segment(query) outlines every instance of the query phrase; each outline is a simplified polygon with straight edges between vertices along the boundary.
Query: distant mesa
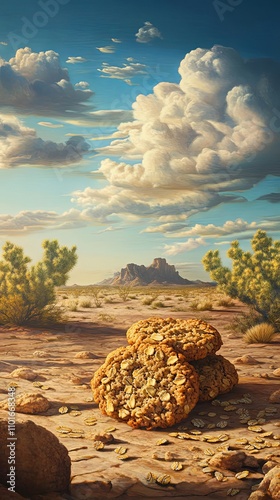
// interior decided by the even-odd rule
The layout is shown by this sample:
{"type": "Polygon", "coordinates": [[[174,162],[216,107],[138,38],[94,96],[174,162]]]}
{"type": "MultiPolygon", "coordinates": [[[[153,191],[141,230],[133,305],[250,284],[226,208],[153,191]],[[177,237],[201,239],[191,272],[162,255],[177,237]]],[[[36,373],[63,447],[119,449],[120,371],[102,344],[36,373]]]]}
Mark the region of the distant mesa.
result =
{"type": "Polygon", "coordinates": [[[125,285],[136,286],[147,286],[170,285],[195,285],[199,286],[206,285],[210,285],[210,283],[204,283],[199,280],[195,281],[191,281],[180,276],[174,265],[171,265],[167,263],[166,259],[162,258],[155,258],[149,267],[132,263],[129,264],[119,272],[115,273],[113,277],[104,280],[97,285],[114,286],[121,286],[125,285]]]}

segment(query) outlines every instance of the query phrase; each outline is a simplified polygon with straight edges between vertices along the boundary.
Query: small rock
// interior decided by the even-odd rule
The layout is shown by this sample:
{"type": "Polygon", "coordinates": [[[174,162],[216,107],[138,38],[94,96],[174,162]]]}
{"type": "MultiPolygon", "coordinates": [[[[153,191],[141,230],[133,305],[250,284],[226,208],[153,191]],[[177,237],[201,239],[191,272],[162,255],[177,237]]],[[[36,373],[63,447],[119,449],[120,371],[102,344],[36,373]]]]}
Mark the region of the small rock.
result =
{"type": "MultiPolygon", "coordinates": [[[[29,414],[37,414],[42,413],[48,410],[51,406],[49,401],[42,395],[38,393],[23,393],[16,397],[16,412],[20,413],[29,414]]],[[[9,409],[8,399],[0,403],[0,408],[5,410],[9,409]]]]}
{"type": "Polygon", "coordinates": [[[80,359],[95,359],[96,357],[92,352],[88,351],[81,351],[77,353],[76,353],[74,357],[80,359]]]}
{"type": "Polygon", "coordinates": [[[48,353],[46,351],[38,350],[33,352],[33,357],[44,358],[48,356],[48,353]]]}
{"type": "Polygon", "coordinates": [[[82,378],[78,377],[72,377],[71,380],[72,383],[76,385],[82,385],[84,382],[82,378]]]}
{"type": "Polygon", "coordinates": [[[273,403],[277,403],[280,404],[280,389],[275,391],[269,396],[269,401],[273,403]]]}
{"type": "Polygon", "coordinates": [[[249,355],[244,355],[241,357],[236,358],[233,362],[235,364],[259,364],[260,362],[251,356],[249,355]]]}
{"type": "Polygon", "coordinates": [[[273,371],[273,375],[276,377],[280,377],[280,368],[278,368],[273,371]]]}
{"type": "Polygon", "coordinates": [[[22,367],[13,371],[10,375],[11,377],[16,378],[21,378],[26,380],[33,381],[37,378],[37,374],[32,370],[28,368],[24,368],[22,367]]]}
{"type": "MultiPolygon", "coordinates": [[[[55,492],[65,492],[68,490],[70,481],[70,470],[71,464],[67,449],[61,444],[56,436],[46,429],[28,420],[24,422],[17,420],[16,425],[16,488],[18,493],[26,497],[55,492]]],[[[7,420],[0,420],[0,482],[6,483],[10,467],[8,460],[10,452],[7,446],[7,420]]],[[[0,499],[5,499],[0,489],[0,499]]],[[[12,495],[15,500],[22,497],[12,495]]]]}
{"type": "Polygon", "coordinates": [[[114,442],[114,436],[110,433],[99,433],[92,436],[92,439],[95,441],[100,441],[105,444],[110,444],[114,442]]]}
{"type": "Polygon", "coordinates": [[[243,451],[226,451],[218,453],[209,460],[209,465],[214,468],[218,468],[232,471],[236,472],[241,471],[244,466],[251,467],[258,467],[259,465],[256,458],[247,456],[243,451]],[[250,465],[247,460],[247,459],[250,459],[250,465]]]}
{"type": "Polygon", "coordinates": [[[266,474],[274,467],[280,464],[278,464],[278,463],[272,460],[267,461],[264,465],[263,464],[262,471],[265,475],[266,474]]]}

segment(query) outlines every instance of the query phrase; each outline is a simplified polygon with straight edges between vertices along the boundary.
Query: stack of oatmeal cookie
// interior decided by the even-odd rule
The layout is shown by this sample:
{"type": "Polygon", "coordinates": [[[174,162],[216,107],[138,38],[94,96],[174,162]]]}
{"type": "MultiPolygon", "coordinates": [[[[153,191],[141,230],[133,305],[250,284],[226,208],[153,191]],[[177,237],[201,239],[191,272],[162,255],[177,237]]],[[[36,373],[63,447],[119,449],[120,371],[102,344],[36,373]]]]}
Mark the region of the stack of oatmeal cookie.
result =
{"type": "Polygon", "coordinates": [[[172,426],[186,418],[198,401],[205,401],[213,399],[218,395],[230,391],[238,381],[238,376],[234,366],[222,356],[214,354],[221,348],[222,340],[218,331],[206,322],[196,319],[180,319],[152,317],[146,320],[142,320],[132,325],[127,332],[128,346],[119,348],[108,355],[104,364],[97,370],[91,382],[94,398],[103,413],[122,421],[133,427],[151,429],[158,427],[164,428],[172,426]]]}

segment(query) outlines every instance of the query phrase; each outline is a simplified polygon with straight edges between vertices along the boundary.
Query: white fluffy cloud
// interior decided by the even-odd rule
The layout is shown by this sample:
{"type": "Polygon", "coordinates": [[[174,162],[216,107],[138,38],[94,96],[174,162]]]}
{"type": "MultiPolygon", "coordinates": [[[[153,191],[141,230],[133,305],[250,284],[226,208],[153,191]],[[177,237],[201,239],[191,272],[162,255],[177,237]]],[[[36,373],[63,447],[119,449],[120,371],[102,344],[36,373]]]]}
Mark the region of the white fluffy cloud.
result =
{"type": "Polygon", "coordinates": [[[51,50],[45,52],[33,53],[30,48],[26,47],[18,50],[13,58],[8,61],[0,59],[0,105],[12,107],[17,111],[23,113],[28,113],[52,115],[56,115],[67,110],[77,110],[81,111],[85,108],[84,104],[94,93],[88,89],[75,89],[70,81],[68,70],[61,67],[58,53],[51,50]]]}
{"type": "MultiPolygon", "coordinates": [[[[186,55],[179,67],[181,79],[179,84],[163,82],[156,85],[152,94],[138,96],[133,105],[133,120],[121,124],[115,137],[109,146],[98,149],[102,156],[111,156],[101,162],[100,171],[107,180],[114,195],[123,208],[124,202],[121,198],[126,190],[130,195],[130,199],[144,200],[151,208],[156,207],[156,220],[160,214],[166,217],[169,209],[174,223],[181,214],[187,216],[233,199],[241,201],[243,197],[234,193],[245,192],[268,175],[279,175],[278,161],[280,150],[280,136],[273,131],[272,122],[275,110],[280,106],[279,88],[280,84],[280,64],[271,60],[243,60],[237,52],[229,48],[215,46],[211,49],[196,49],[186,55]]],[[[96,205],[96,193],[92,190],[92,197],[96,205]]],[[[79,194],[78,199],[83,199],[83,195],[79,194]]]]}
{"type": "Polygon", "coordinates": [[[115,52],[115,47],[111,46],[105,46],[103,47],[96,47],[96,49],[102,53],[106,53],[110,54],[115,52]]]}
{"type": "Polygon", "coordinates": [[[26,234],[47,229],[72,229],[86,226],[90,224],[90,218],[87,214],[87,210],[81,211],[72,209],[62,214],[59,214],[53,211],[44,211],[40,210],[32,211],[22,211],[15,215],[5,214],[0,214],[0,234],[5,235],[22,234],[26,234]]]}
{"type": "Polygon", "coordinates": [[[49,128],[63,128],[64,126],[63,124],[59,124],[43,121],[39,122],[38,121],[38,125],[49,128]]]}
{"type": "Polygon", "coordinates": [[[201,246],[205,246],[206,245],[206,241],[202,238],[198,238],[194,239],[190,238],[185,242],[179,243],[175,243],[171,245],[165,245],[164,248],[166,255],[176,255],[180,253],[183,253],[187,251],[191,251],[201,246]]]}
{"type": "Polygon", "coordinates": [[[101,73],[101,77],[124,80],[127,83],[131,85],[132,83],[131,79],[137,76],[147,74],[146,65],[140,63],[134,62],[129,62],[129,64],[125,63],[121,66],[115,66],[111,65],[111,66],[106,63],[102,63],[102,68],[97,70],[101,73]]]}
{"type": "Polygon", "coordinates": [[[69,56],[66,62],[66,63],[71,64],[76,64],[83,63],[87,61],[88,60],[80,56],[69,56]]]}
{"type": "MultiPolygon", "coordinates": [[[[230,220],[225,222],[222,226],[217,226],[214,224],[203,225],[201,224],[195,224],[192,228],[186,229],[180,230],[182,229],[172,231],[172,237],[178,237],[201,236],[211,238],[215,238],[224,237],[228,235],[243,233],[249,231],[255,231],[259,228],[259,224],[254,221],[250,223],[240,218],[233,221],[230,220]]],[[[162,232],[167,234],[171,232],[168,225],[161,226],[162,232]]],[[[156,228],[149,228],[149,232],[157,232],[159,228],[155,227],[156,228]]]]}
{"type": "Polygon", "coordinates": [[[45,141],[37,136],[35,130],[24,126],[17,118],[0,114],[0,168],[6,168],[15,167],[23,165],[40,166],[46,166],[71,164],[79,162],[88,151],[90,147],[81,136],[73,136],[65,143],[56,143],[52,141],[45,141]]]}
{"type": "Polygon", "coordinates": [[[89,84],[89,83],[85,81],[81,81],[77,83],[76,82],[75,87],[84,89],[88,89],[90,85],[89,84]]]}
{"type": "Polygon", "coordinates": [[[139,29],[135,36],[136,36],[136,41],[142,43],[147,43],[151,41],[155,38],[162,38],[160,31],[150,22],[148,21],[144,23],[144,26],[139,29]]]}

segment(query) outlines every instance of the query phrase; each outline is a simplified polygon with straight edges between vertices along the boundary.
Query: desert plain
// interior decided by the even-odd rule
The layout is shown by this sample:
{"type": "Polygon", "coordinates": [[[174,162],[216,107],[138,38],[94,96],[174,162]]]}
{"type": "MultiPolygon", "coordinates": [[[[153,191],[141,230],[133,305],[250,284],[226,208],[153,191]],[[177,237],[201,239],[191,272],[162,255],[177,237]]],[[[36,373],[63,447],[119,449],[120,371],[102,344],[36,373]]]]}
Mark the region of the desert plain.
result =
{"type": "MultiPolygon", "coordinates": [[[[41,394],[51,403],[49,409],[39,414],[16,413],[16,419],[22,421],[31,420],[54,433],[67,449],[71,460],[71,483],[69,492],[64,494],[34,495],[31,500],[90,500],[111,498],[214,499],[235,497],[239,500],[246,500],[265,476],[261,468],[267,461],[280,462],[280,401],[270,396],[279,389],[280,372],[279,353],[280,335],[276,334],[270,343],[246,344],[243,335],[234,325],[237,318],[250,313],[245,305],[218,294],[215,287],[147,288],[132,289],[67,287],[58,291],[58,303],[65,309],[65,322],[58,327],[52,328],[6,326],[0,328],[0,404],[6,400],[9,385],[16,385],[16,396],[26,393],[41,394]],[[223,345],[218,353],[230,360],[238,371],[239,383],[230,393],[217,397],[215,401],[198,403],[187,419],[174,427],[150,431],[132,428],[101,413],[92,396],[90,381],[95,371],[104,361],[107,355],[116,348],[127,344],[125,333],[132,323],[152,316],[182,318],[200,318],[211,324],[221,333],[223,345]],[[226,469],[214,459],[227,450],[245,453],[246,459],[239,471],[226,469]],[[114,440],[100,449],[96,449],[96,435],[111,433],[114,440]],[[11,376],[17,368],[28,368],[34,372],[33,380],[11,376]],[[155,479],[163,476],[169,477],[166,486],[155,479]],[[115,450],[121,447],[126,459],[115,450]],[[175,462],[180,464],[176,471],[175,462]]],[[[7,411],[0,408],[0,418],[7,418],[7,411]]]]}

